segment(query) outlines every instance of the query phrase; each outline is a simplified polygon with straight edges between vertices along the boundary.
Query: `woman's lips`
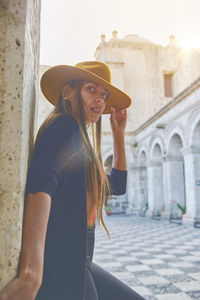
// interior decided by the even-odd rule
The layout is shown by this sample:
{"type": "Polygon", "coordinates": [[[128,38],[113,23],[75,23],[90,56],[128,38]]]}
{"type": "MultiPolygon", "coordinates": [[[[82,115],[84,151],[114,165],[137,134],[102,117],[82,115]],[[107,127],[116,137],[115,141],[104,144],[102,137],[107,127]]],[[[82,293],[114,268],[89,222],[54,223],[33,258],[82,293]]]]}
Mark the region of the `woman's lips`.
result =
{"type": "Polygon", "coordinates": [[[98,114],[100,113],[100,108],[90,108],[92,111],[98,114]]]}

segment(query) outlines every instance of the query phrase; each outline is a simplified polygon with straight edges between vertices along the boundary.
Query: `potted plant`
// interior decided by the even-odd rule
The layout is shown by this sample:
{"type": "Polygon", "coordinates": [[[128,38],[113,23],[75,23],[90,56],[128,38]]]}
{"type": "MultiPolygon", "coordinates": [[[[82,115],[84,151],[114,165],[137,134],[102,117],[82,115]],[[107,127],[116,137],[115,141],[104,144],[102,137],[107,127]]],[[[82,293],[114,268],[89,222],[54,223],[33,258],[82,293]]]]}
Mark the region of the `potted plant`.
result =
{"type": "Polygon", "coordinates": [[[183,207],[182,205],[175,200],[173,201],[181,212],[180,219],[182,219],[184,214],[186,213],[186,206],[183,207]]]}

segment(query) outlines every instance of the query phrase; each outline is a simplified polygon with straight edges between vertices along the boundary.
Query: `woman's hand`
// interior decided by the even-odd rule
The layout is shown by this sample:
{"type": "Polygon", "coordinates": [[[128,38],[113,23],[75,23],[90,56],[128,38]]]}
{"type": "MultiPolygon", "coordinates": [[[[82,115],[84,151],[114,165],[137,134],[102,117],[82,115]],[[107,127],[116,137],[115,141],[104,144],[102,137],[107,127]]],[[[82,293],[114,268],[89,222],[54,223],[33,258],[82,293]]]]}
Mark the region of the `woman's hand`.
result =
{"type": "Polygon", "coordinates": [[[41,285],[42,281],[43,268],[44,256],[44,250],[46,234],[47,227],[51,204],[51,199],[50,195],[44,192],[38,192],[33,194],[28,194],[25,200],[25,207],[24,214],[23,223],[22,246],[20,256],[20,261],[19,276],[7,285],[0,293],[0,300],[34,300],[41,285]]]}
{"type": "Polygon", "coordinates": [[[0,293],[0,300],[34,300],[36,296],[39,289],[39,287],[38,285],[33,283],[33,281],[25,279],[17,278],[16,278],[3,289],[0,293]]]}
{"type": "Polygon", "coordinates": [[[124,134],[125,129],[127,121],[127,111],[126,109],[116,112],[115,108],[112,105],[111,109],[111,113],[110,120],[111,127],[113,134],[113,136],[115,136],[119,134],[124,134]]]}

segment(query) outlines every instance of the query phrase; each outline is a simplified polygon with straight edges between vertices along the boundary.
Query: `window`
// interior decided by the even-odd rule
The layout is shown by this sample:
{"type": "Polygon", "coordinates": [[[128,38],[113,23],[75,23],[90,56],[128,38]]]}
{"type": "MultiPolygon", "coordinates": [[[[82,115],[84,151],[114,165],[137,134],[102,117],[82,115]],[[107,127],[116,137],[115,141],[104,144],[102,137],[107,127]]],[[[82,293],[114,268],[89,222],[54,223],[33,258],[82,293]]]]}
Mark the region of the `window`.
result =
{"type": "Polygon", "coordinates": [[[171,73],[164,73],[164,83],[165,97],[172,97],[173,95],[173,74],[171,73]]]}

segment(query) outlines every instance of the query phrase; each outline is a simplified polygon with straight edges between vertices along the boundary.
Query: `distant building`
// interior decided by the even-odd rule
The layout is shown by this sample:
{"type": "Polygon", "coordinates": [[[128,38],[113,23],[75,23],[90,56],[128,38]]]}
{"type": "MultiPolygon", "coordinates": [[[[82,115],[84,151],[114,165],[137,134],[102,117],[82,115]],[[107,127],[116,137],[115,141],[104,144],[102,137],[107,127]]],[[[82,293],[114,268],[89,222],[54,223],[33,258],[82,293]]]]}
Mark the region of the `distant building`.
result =
{"type": "Polygon", "coordinates": [[[117,32],[113,31],[112,37],[108,42],[103,34],[101,40],[95,52],[95,58],[100,61],[104,62],[109,65],[112,75],[112,83],[129,94],[134,102],[128,111],[128,122],[127,131],[131,132],[137,128],[161,108],[175,97],[200,76],[200,49],[186,50],[180,46],[173,35],[170,36],[169,42],[166,47],[156,44],[135,34],[128,35],[121,39],[117,38],[117,32]]]}

